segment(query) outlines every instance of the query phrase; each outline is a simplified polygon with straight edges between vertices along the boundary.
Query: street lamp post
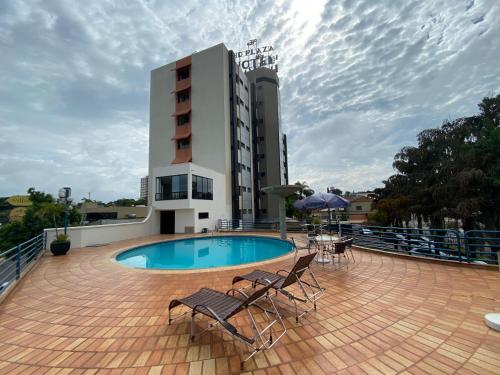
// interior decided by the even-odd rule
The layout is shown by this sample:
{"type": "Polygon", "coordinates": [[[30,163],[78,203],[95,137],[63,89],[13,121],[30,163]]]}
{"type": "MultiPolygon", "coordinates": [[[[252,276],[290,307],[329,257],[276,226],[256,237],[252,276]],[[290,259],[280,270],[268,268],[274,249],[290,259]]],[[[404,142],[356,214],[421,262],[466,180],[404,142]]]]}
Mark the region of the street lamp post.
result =
{"type": "Polygon", "coordinates": [[[69,204],[70,206],[73,200],[71,196],[71,188],[69,187],[64,187],[59,190],[58,196],[59,194],[60,203],[61,201],[64,205],[64,232],[65,236],[67,234],[67,230],[69,219],[69,204]]]}

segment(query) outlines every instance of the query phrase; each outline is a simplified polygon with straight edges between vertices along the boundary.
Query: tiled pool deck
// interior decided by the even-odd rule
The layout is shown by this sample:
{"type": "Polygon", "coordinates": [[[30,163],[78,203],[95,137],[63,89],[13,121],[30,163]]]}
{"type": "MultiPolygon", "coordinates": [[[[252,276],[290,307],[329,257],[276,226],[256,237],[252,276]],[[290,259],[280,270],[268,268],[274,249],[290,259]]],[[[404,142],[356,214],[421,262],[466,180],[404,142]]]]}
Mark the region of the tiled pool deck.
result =
{"type": "MultiPolygon", "coordinates": [[[[211,272],[172,274],[129,269],[110,261],[111,255],[119,249],[169,236],[125,241],[102,247],[73,250],[65,257],[52,257],[48,253],[0,305],[0,374],[225,374],[239,371],[239,360],[233,341],[217,329],[203,334],[199,340],[189,342],[189,318],[167,326],[167,308],[170,298],[190,294],[203,286],[223,290],[230,289],[232,277],[255,267],[211,272]]],[[[485,312],[500,312],[500,272],[451,266],[355,250],[356,262],[343,267],[314,265],[314,270],[322,285],[327,288],[327,295],[319,301],[318,310],[296,325],[291,313],[287,313],[288,335],[271,350],[257,355],[245,365],[245,370],[257,374],[317,374],[328,373],[351,374],[389,374],[393,373],[432,374],[500,374],[500,333],[488,329],[483,322],[485,312]]],[[[259,267],[270,270],[290,267],[294,259],[289,257],[259,267]]],[[[249,328],[246,316],[234,321],[238,327],[249,328]]]]}

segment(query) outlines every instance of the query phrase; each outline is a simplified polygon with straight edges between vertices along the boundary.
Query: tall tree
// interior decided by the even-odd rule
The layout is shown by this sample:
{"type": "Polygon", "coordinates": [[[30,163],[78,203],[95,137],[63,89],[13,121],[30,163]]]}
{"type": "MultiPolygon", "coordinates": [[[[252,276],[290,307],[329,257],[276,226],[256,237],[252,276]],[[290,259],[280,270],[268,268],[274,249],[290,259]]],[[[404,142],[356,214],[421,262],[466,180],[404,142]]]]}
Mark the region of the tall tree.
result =
{"type": "Polygon", "coordinates": [[[493,98],[485,98],[479,105],[480,113],[475,116],[467,117],[445,122],[440,128],[423,130],[417,137],[418,143],[417,147],[404,147],[395,157],[393,165],[397,173],[384,181],[385,188],[376,190],[376,208],[382,212],[377,217],[391,225],[396,225],[407,220],[411,217],[416,217],[420,225],[423,220],[430,222],[432,228],[443,228],[445,217],[460,219],[465,230],[483,227],[491,229],[500,227],[500,95],[493,98]]]}

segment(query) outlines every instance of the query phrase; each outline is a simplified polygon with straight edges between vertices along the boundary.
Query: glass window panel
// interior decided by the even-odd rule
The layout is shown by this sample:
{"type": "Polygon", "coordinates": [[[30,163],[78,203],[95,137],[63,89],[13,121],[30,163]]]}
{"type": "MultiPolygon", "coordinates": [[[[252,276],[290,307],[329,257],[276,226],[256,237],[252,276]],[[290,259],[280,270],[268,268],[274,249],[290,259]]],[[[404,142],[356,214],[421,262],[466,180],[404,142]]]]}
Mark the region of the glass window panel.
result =
{"type": "Polygon", "coordinates": [[[180,182],[179,180],[180,190],[178,191],[186,192],[187,190],[187,175],[180,175],[179,178],[180,182]]]}
{"type": "Polygon", "coordinates": [[[172,192],[176,192],[180,191],[180,180],[179,176],[173,176],[172,179],[172,192]]]}

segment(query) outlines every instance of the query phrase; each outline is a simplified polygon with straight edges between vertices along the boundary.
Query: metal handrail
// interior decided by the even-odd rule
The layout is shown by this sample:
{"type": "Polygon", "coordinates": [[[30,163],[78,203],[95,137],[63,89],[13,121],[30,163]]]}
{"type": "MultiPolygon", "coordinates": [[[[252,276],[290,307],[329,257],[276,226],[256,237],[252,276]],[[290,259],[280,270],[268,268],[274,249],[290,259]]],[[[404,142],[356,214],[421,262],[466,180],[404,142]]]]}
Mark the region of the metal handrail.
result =
{"type": "MultiPolygon", "coordinates": [[[[398,227],[369,226],[357,224],[340,224],[341,234],[353,237],[353,244],[388,252],[392,252],[420,257],[425,257],[469,263],[481,263],[494,264],[498,263],[497,254],[500,250],[500,230],[481,230],[463,231],[455,229],[398,227]]],[[[279,226],[278,221],[227,220],[219,219],[218,230],[223,231],[256,231],[260,230],[277,231],[279,226]]],[[[309,222],[304,220],[300,222],[294,221],[287,221],[288,231],[304,231],[304,224],[309,222]]],[[[338,231],[339,225],[331,223],[326,230],[338,231]]]]}
{"type": "Polygon", "coordinates": [[[45,236],[42,232],[42,234],[23,242],[18,245],[4,251],[0,253],[0,295],[11,285],[17,280],[21,278],[24,272],[39,256],[45,247],[45,236]]]}
{"type": "Polygon", "coordinates": [[[459,262],[497,264],[497,253],[500,249],[500,231],[490,230],[476,230],[464,232],[456,229],[413,228],[397,227],[389,227],[341,224],[342,235],[351,235],[357,245],[389,252],[401,253],[415,256],[457,261],[459,262]]]}

